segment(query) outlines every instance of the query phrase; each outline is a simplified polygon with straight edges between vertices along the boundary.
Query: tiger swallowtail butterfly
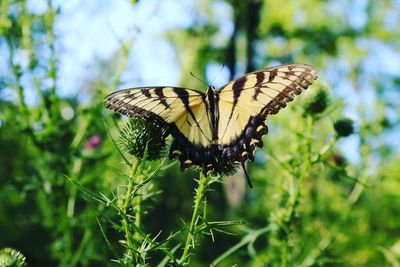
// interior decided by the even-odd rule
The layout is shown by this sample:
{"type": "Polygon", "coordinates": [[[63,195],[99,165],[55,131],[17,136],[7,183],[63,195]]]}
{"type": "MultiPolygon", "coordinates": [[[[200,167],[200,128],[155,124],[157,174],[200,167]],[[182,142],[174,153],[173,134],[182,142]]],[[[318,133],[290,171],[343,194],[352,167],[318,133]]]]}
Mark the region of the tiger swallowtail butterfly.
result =
{"type": "Polygon", "coordinates": [[[185,88],[152,86],[126,89],[109,94],[105,99],[105,106],[111,110],[132,117],[142,117],[150,120],[154,120],[166,127],[174,139],[170,149],[169,155],[171,159],[178,157],[182,170],[192,165],[199,165],[205,172],[213,171],[218,164],[240,162],[244,170],[250,186],[251,184],[244,166],[246,159],[254,160],[254,148],[263,146],[262,136],[267,133],[268,129],[265,123],[267,116],[276,114],[312,83],[317,77],[317,72],[312,66],[304,64],[290,64],[273,67],[250,73],[228,83],[217,90],[211,85],[205,93],[200,91],[185,88]]]}

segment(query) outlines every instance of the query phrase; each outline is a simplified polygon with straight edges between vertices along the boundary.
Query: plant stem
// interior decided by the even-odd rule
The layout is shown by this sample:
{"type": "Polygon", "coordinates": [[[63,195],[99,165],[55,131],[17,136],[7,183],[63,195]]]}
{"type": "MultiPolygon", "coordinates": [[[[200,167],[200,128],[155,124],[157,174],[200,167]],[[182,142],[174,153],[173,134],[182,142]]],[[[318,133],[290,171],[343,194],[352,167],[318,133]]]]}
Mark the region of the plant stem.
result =
{"type": "Polygon", "coordinates": [[[134,181],[134,177],[137,171],[139,164],[139,159],[135,157],[133,161],[129,175],[128,188],[125,196],[123,205],[121,210],[122,212],[122,221],[123,229],[125,233],[125,237],[127,244],[127,246],[128,250],[126,254],[126,258],[129,258],[132,253],[131,253],[134,248],[134,242],[130,232],[129,227],[128,217],[127,215],[130,202],[131,202],[133,189],[134,189],[135,182],[134,181]]]}
{"type": "Polygon", "coordinates": [[[287,267],[288,265],[288,243],[287,236],[284,237],[283,245],[281,247],[281,266],[283,267],[287,267]]]}
{"type": "Polygon", "coordinates": [[[196,194],[194,199],[194,203],[195,203],[191,220],[185,246],[184,251],[181,258],[179,262],[184,265],[189,263],[189,259],[188,257],[191,250],[194,246],[195,235],[196,225],[197,227],[199,209],[206,191],[208,182],[207,176],[202,172],[200,174],[199,185],[196,191],[196,194]]]}
{"type": "MultiPolygon", "coordinates": [[[[135,210],[135,225],[138,227],[140,227],[141,221],[142,208],[143,188],[141,188],[137,190],[137,195],[134,202],[135,210]]],[[[134,235],[134,240],[138,242],[141,241],[142,238],[139,232],[136,231],[134,235]]],[[[144,178],[144,176],[143,175],[139,175],[136,179],[136,184],[140,184],[143,182],[144,178]]]]}

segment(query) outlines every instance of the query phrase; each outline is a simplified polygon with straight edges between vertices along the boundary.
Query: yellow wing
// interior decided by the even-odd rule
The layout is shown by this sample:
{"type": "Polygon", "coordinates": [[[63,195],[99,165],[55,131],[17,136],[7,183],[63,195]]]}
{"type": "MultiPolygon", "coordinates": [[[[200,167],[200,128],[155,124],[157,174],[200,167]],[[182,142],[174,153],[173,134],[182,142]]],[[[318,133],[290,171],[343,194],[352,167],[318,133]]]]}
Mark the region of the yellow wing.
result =
{"type": "Polygon", "coordinates": [[[261,136],[266,133],[267,128],[264,122],[268,114],[275,114],[296,96],[309,86],[317,77],[317,72],[312,66],[301,64],[292,64],[274,67],[263,70],[250,73],[240,78],[230,82],[219,90],[219,113],[218,134],[219,144],[223,149],[223,157],[233,161],[242,160],[244,156],[251,156],[255,146],[262,146],[261,136]]]}
{"type": "Polygon", "coordinates": [[[171,133],[183,146],[186,142],[196,146],[207,147],[211,146],[212,136],[212,131],[210,123],[207,116],[206,107],[204,100],[203,93],[182,88],[172,87],[142,87],[122,90],[112,93],[105,98],[105,106],[113,111],[133,117],[145,117],[151,119],[155,119],[170,126],[171,133]]]}

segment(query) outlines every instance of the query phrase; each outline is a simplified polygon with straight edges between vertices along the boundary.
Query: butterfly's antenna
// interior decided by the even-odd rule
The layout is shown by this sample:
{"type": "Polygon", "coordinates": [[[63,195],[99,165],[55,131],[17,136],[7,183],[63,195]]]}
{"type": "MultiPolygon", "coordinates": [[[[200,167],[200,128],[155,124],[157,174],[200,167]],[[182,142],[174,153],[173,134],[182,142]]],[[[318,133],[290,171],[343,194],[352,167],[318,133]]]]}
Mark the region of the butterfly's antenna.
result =
{"type": "Polygon", "coordinates": [[[243,161],[242,160],[241,165],[244,171],[245,177],[246,175],[247,182],[250,188],[253,188],[253,186],[251,182],[250,178],[247,172],[245,165],[245,161],[243,161]]]}
{"type": "Polygon", "coordinates": [[[203,80],[194,75],[191,71],[190,74],[190,75],[200,81],[208,86],[209,86],[209,84],[203,80]]]}
{"type": "Polygon", "coordinates": [[[211,82],[211,86],[212,85],[214,81],[218,76],[224,68],[225,66],[225,64],[222,64],[221,68],[219,70],[213,78],[211,82]]]}

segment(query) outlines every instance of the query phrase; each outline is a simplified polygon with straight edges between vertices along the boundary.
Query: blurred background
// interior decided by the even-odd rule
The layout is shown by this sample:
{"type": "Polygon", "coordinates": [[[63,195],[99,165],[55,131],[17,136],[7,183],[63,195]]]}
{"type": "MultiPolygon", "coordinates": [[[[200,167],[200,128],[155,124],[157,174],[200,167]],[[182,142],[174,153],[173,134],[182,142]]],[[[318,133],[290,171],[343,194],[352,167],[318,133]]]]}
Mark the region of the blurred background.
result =
{"type": "MultiPolygon", "coordinates": [[[[121,251],[119,241],[123,236],[109,223],[118,217],[104,204],[89,199],[64,176],[70,177],[91,190],[112,197],[126,181],[126,169],[107,131],[119,138],[113,119],[122,125],[127,120],[104,110],[103,97],[114,90],[130,87],[158,85],[182,86],[206,91],[207,86],[191,76],[190,72],[217,87],[247,72],[285,63],[305,63],[313,65],[319,72],[319,79],[310,88],[276,116],[268,118],[269,134],[264,137],[264,147],[257,152],[255,162],[248,165],[255,188],[248,189],[241,172],[213,186],[207,194],[208,217],[212,220],[243,220],[246,224],[223,229],[231,234],[219,232],[201,238],[190,265],[245,266],[400,266],[400,41],[400,0],[293,0],[289,1],[257,0],[108,1],[0,0],[0,248],[13,247],[25,255],[30,266],[114,266],[112,254],[97,221],[115,249],[121,251]]],[[[146,202],[143,228],[152,238],[161,232],[160,239],[183,227],[182,221],[188,221],[192,211],[196,172],[192,170],[181,172],[176,164],[158,172],[151,185],[155,193],[146,202]]],[[[149,256],[149,266],[156,266],[163,256],[155,252],[149,256]]],[[[184,237],[177,236],[170,248],[184,241],[184,237]]]]}

